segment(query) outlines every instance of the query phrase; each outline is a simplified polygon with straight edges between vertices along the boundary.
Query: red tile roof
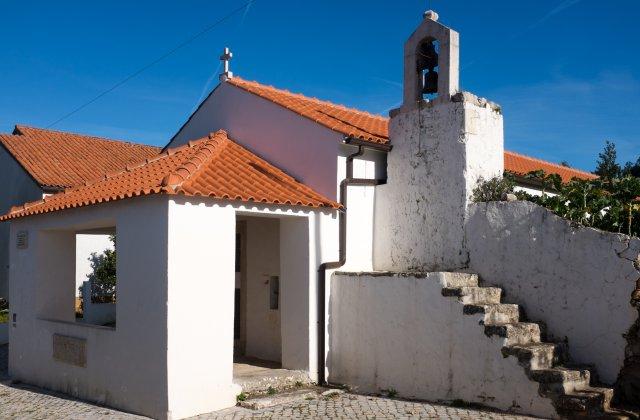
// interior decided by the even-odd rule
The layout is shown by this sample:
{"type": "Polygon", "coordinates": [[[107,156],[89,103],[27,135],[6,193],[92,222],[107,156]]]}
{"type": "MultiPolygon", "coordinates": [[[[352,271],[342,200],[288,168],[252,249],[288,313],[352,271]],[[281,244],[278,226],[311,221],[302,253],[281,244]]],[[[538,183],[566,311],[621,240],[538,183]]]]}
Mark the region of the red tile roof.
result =
{"type": "MultiPolygon", "coordinates": [[[[388,118],[372,114],[323,101],[258,83],[254,81],[246,81],[238,77],[227,80],[231,84],[277,104],[342,134],[378,144],[389,144],[388,123],[388,118]]],[[[542,169],[547,173],[558,173],[566,183],[574,177],[582,179],[592,179],[597,177],[587,172],[566,167],[513,152],[505,151],[505,170],[521,177],[529,172],[542,169]]]]}
{"type": "Polygon", "coordinates": [[[270,86],[266,86],[256,82],[246,81],[238,77],[227,80],[231,84],[275,103],[342,134],[379,144],[385,144],[389,143],[388,134],[388,119],[383,117],[328,102],[278,89],[270,86]]]}
{"type": "Polygon", "coordinates": [[[505,169],[510,172],[518,176],[523,176],[533,171],[542,170],[548,174],[558,174],[562,178],[563,182],[569,182],[572,178],[587,179],[597,179],[597,175],[545,161],[513,152],[505,151],[505,169]]]}
{"type": "Polygon", "coordinates": [[[114,171],[132,163],[142,161],[159,153],[161,149],[156,147],[83,135],[17,125],[12,135],[0,135],[0,143],[16,160],[33,178],[42,188],[50,190],[58,190],[78,185],[102,175],[107,172],[114,171]]]}
{"type": "Polygon", "coordinates": [[[179,194],[187,196],[206,196],[214,198],[273,204],[296,205],[337,209],[340,205],[324,197],[229,139],[223,130],[175,149],[170,149],[163,153],[119,172],[106,175],[100,179],[79,187],[47,197],[43,200],[12,208],[7,215],[0,217],[0,221],[94,204],[153,194],[179,194]]]}

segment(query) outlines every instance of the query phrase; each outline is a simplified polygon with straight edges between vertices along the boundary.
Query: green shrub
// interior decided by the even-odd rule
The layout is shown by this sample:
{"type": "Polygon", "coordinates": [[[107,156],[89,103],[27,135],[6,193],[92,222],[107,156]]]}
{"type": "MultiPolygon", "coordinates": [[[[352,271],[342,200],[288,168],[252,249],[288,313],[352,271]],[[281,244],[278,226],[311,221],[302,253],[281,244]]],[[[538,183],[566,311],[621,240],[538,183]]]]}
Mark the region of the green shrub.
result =
{"type": "Polygon", "coordinates": [[[512,176],[506,174],[502,177],[496,177],[486,180],[483,177],[479,178],[478,183],[473,192],[472,199],[475,202],[480,202],[501,201],[506,194],[513,193],[515,185],[515,183],[512,176]]]}
{"type": "Polygon", "coordinates": [[[92,272],[87,276],[91,283],[91,300],[95,303],[108,303],[115,302],[116,298],[116,262],[117,256],[115,248],[116,244],[115,236],[110,236],[110,239],[114,246],[114,250],[106,250],[101,254],[93,253],[89,259],[91,264],[92,272]]]}
{"type": "MultiPolygon", "coordinates": [[[[640,178],[629,175],[611,179],[599,179],[586,180],[574,178],[569,183],[563,183],[561,177],[555,174],[546,174],[542,171],[535,171],[526,175],[525,178],[541,186],[542,194],[537,196],[521,191],[516,192],[518,199],[530,201],[542,206],[562,217],[588,227],[592,227],[611,232],[622,233],[632,236],[640,236],[640,178]]],[[[507,193],[512,193],[515,185],[513,178],[506,176],[502,179],[496,178],[481,181],[473,192],[473,200],[477,202],[498,201],[507,193]]]]}

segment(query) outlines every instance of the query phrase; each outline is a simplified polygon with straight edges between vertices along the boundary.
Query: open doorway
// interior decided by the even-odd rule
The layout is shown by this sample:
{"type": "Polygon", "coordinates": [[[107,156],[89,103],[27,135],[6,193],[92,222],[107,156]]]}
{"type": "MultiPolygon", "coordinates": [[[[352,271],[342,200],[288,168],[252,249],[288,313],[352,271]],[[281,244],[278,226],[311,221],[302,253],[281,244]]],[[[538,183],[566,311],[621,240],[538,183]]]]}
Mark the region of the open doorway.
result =
{"type": "Polygon", "coordinates": [[[237,214],[236,239],[236,276],[234,333],[234,383],[240,385],[246,394],[264,393],[270,388],[279,390],[310,383],[310,373],[312,369],[312,322],[310,318],[312,300],[309,252],[309,219],[305,217],[270,215],[237,214]]]}
{"type": "Polygon", "coordinates": [[[234,337],[234,360],[243,362],[250,361],[271,366],[280,366],[282,359],[281,319],[280,302],[280,221],[276,218],[254,217],[239,217],[236,232],[236,275],[234,337]]]}

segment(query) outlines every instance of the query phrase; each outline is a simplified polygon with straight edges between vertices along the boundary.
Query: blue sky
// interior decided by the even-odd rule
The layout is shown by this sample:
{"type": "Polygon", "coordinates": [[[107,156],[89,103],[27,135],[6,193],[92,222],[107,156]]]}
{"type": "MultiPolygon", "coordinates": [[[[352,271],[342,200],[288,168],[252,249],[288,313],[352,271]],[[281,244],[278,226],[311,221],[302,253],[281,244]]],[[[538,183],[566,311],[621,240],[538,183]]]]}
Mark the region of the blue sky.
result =
{"type": "MultiPolygon", "coordinates": [[[[431,0],[431,7],[439,12],[441,22],[461,32],[462,88],[502,104],[505,117],[506,148],[556,162],[566,160],[575,167],[591,170],[606,138],[617,143],[620,161],[635,160],[640,153],[640,135],[637,128],[640,118],[640,24],[640,1],[558,0],[512,1],[431,0]]],[[[244,77],[381,114],[396,106],[401,99],[402,44],[419,22],[428,0],[325,0],[317,3],[288,0],[257,0],[248,8],[53,128],[164,145],[217,82],[218,56],[225,45],[231,46],[235,54],[231,70],[244,77]]],[[[123,1],[31,1],[3,0],[0,30],[0,132],[10,132],[16,123],[45,127],[159,57],[242,4],[247,0],[123,1]]]]}

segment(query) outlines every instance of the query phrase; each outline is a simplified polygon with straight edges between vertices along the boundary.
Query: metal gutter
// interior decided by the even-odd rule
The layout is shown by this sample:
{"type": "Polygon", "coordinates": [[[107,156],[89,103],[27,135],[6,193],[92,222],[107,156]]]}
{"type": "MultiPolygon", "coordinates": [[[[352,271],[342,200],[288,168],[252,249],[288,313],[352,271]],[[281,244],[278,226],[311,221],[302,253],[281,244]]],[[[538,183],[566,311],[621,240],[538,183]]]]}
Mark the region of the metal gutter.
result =
{"type": "Polygon", "coordinates": [[[385,179],[373,179],[353,178],[353,161],[356,157],[363,156],[365,148],[369,148],[382,151],[387,151],[391,150],[391,146],[381,145],[377,145],[369,142],[365,142],[358,139],[346,138],[345,143],[359,147],[358,151],[348,156],[346,162],[346,178],[340,182],[339,201],[343,208],[339,213],[339,257],[337,261],[322,263],[318,269],[317,302],[317,330],[318,368],[317,372],[319,385],[326,385],[325,368],[325,352],[326,348],[325,337],[326,317],[325,319],[326,307],[326,270],[335,269],[342,267],[346,261],[347,221],[347,191],[349,186],[375,186],[387,183],[385,179]]]}

